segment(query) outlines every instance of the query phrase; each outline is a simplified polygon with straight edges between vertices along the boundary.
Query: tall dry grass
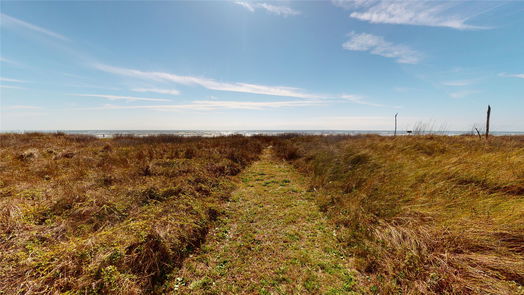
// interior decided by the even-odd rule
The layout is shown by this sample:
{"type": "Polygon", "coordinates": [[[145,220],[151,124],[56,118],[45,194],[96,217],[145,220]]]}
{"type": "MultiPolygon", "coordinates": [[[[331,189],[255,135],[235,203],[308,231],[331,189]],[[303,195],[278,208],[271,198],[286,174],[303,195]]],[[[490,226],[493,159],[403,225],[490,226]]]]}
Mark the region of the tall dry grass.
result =
{"type": "Polygon", "coordinates": [[[363,275],[361,281],[364,293],[379,294],[524,294],[524,137],[492,137],[488,143],[473,136],[425,136],[383,137],[371,136],[325,137],[313,136],[288,138],[275,144],[275,150],[280,157],[292,162],[301,171],[311,176],[311,188],[319,191],[317,202],[338,228],[337,236],[355,256],[357,266],[363,275]]]}
{"type": "Polygon", "coordinates": [[[247,138],[236,136],[213,138],[186,138],[174,136],[156,136],[146,137],[118,136],[113,139],[98,139],[90,136],[34,133],[30,134],[0,134],[0,290],[6,294],[136,294],[153,293],[160,288],[172,268],[180,265],[185,257],[203,242],[210,225],[220,212],[219,204],[226,199],[233,188],[232,177],[257,158],[266,140],[259,137],[247,138]]]}

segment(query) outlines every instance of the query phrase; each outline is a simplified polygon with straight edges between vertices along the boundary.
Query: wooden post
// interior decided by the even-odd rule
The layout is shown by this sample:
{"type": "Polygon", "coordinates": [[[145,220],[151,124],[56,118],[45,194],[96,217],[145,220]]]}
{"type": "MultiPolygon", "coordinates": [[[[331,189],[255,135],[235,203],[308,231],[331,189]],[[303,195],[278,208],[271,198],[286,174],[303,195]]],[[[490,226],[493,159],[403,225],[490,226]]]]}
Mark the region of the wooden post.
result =
{"type": "Polygon", "coordinates": [[[398,113],[396,113],[395,116],[395,123],[394,136],[396,136],[397,132],[397,117],[398,113]]]}
{"type": "Polygon", "coordinates": [[[490,105],[488,105],[487,114],[486,127],[486,131],[485,136],[487,140],[489,135],[490,118],[491,109],[490,105]]]}

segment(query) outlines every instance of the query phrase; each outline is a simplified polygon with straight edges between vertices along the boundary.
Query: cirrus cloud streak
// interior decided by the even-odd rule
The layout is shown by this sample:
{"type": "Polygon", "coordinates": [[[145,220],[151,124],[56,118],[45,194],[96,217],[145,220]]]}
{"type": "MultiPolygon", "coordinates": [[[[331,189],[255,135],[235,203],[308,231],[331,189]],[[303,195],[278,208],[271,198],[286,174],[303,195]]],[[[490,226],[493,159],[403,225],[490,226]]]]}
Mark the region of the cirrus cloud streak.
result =
{"type": "Polygon", "coordinates": [[[163,94],[174,95],[179,95],[180,93],[181,92],[175,89],[168,89],[150,88],[133,88],[135,89],[131,89],[131,91],[138,92],[147,92],[163,94]]]}
{"type": "Polygon", "coordinates": [[[89,97],[102,98],[110,100],[124,100],[129,102],[132,101],[140,101],[159,102],[165,102],[170,101],[169,99],[155,98],[134,97],[132,96],[122,96],[103,94],[72,94],[70,95],[85,97],[89,97]]]}
{"type": "Polygon", "coordinates": [[[67,40],[69,39],[60,34],[47,29],[41,27],[21,20],[10,16],[3,13],[0,13],[0,24],[7,26],[17,27],[29,30],[43,34],[48,36],[51,37],[62,40],[67,40]]]}
{"type": "Polygon", "coordinates": [[[417,64],[421,59],[423,55],[407,46],[400,44],[395,44],[385,40],[383,37],[366,33],[358,33],[352,32],[348,34],[349,40],[342,44],[342,47],[347,50],[354,51],[363,51],[368,52],[371,54],[377,55],[389,58],[394,58],[398,63],[417,64]]]}
{"type": "Polygon", "coordinates": [[[264,3],[257,2],[239,1],[235,1],[234,3],[243,7],[252,12],[256,12],[254,11],[258,9],[263,9],[272,14],[278,15],[286,17],[292,15],[298,15],[301,13],[300,12],[289,7],[264,3]]]}
{"type": "Polygon", "coordinates": [[[332,2],[337,6],[351,10],[350,17],[356,19],[373,23],[393,24],[423,26],[440,27],[444,27],[461,30],[487,29],[488,27],[467,24],[467,21],[479,15],[487,12],[499,6],[499,3],[491,3],[486,1],[478,5],[473,5],[467,2],[471,1],[408,1],[386,0],[333,0],[332,2]]]}
{"type": "Polygon", "coordinates": [[[499,76],[502,77],[519,78],[524,79],[524,73],[522,74],[512,74],[504,73],[500,73],[499,76]]]}
{"type": "Polygon", "coordinates": [[[323,101],[316,100],[300,101],[279,101],[265,102],[243,101],[227,101],[205,100],[199,100],[186,104],[158,105],[127,106],[117,105],[106,105],[93,109],[106,109],[110,110],[115,109],[138,109],[162,111],[194,110],[197,111],[209,111],[221,109],[233,109],[256,110],[270,109],[288,107],[302,107],[319,105],[323,103],[323,101]]]}
{"type": "Polygon", "coordinates": [[[282,96],[309,99],[314,99],[321,98],[321,96],[305,92],[300,88],[281,86],[272,86],[256,84],[236,82],[220,82],[213,79],[202,77],[179,75],[162,72],[149,72],[131,69],[116,67],[100,64],[95,64],[94,67],[102,71],[120,75],[150,80],[169,82],[190,86],[200,86],[211,90],[235,92],[276,96],[282,96]]]}

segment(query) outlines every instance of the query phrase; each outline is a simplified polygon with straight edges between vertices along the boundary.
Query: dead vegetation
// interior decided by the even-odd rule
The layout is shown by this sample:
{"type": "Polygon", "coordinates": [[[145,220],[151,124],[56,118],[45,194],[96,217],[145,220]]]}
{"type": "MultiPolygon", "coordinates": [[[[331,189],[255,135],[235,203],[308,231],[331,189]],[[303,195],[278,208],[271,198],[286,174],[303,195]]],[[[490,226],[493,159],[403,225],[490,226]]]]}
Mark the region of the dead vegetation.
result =
{"type": "Polygon", "coordinates": [[[257,158],[264,144],[262,138],[246,138],[237,136],[213,138],[187,138],[172,136],[135,137],[119,136],[112,139],[99,139],[83,135],[43,134],[34,133],[21,135],[9,134],[0,135],[0,288],[6,294],[54,294],[58,293],[77,294],[134,294],[153,293],[162,286],[167,273],[203,242],[211,222],[220,214],[219,203],[228,198],[233,186],[230,179],[257,158]]]}
{"type": "Polygon", "coordinates": [[[366,292],[377,294],[522,294],[524,290],[524,142],[523,137],[493,137],[489,142],[479,141],[477,137],[417,136],[386,138],[377,136],[331,137],[291,137],[276,144],[275,149],[280,157],[290,161],[303,172],[311,175],[311,188],[320,191],[317,202],[338,227],[338,238],[355,254],[357,267],[363,274],[360,282],[366,292]]]}
{"type": "Polygon", "coordinates": [[[258,158],[263,146],[272,145],[277,156],[290,162],[300,171],[310,176],[311,190],[316,191],[316,202],[337,228],[337,238],[354,256],[360,275],[358,289],[371,294],[524,294],[524,137],[491,137],[489,142],[473,136],[407,136],[392,138],[376,136],[309,136],[188,138],[164,135],[148,137],[118,136],[112,139],[98,139],[91,136],[35,133],[22,135],[0,134],[0,290],[7,294],[143,294],[160,293],[173,270],[205,240],[208,230],[221,211],[221,205],[234,188],[232,177],[258,158]]]}

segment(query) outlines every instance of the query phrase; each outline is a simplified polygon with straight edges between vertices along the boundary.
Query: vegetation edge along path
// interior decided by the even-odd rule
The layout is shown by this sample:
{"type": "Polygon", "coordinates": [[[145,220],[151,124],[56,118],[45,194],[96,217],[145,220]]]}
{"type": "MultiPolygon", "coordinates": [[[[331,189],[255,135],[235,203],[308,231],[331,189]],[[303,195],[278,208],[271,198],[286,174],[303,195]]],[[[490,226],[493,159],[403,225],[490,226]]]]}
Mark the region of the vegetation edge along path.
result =
{"type": "Polygon", "coordinates": [[[335,232],[324,215],[315,203],[313,193],[307,191],[306,179],[286,163],[272,159],[272,148],[267,148],[259,160],[239,175],[240,182],[237,189],[225,206],[224,213],[219,217],[216,227],[210,231],[207,240],[197,252],[186,260],[181,269],[174,270],[165,286],[164,292],[184,294],[317,294],[352,294],[355,287],[354,275],[351,271],[351,260],[347,257],[336,239],[335,232]]]}

